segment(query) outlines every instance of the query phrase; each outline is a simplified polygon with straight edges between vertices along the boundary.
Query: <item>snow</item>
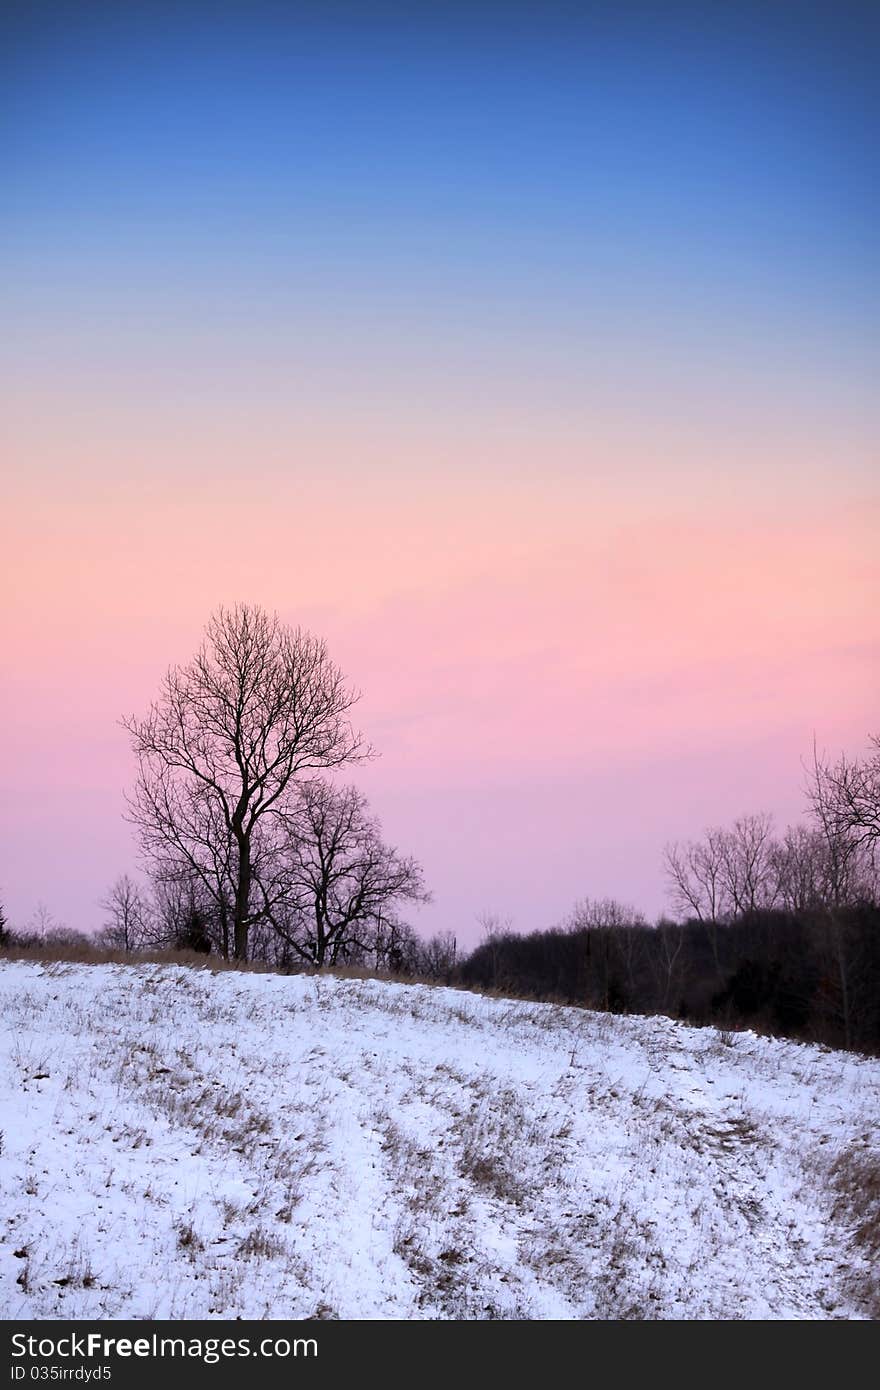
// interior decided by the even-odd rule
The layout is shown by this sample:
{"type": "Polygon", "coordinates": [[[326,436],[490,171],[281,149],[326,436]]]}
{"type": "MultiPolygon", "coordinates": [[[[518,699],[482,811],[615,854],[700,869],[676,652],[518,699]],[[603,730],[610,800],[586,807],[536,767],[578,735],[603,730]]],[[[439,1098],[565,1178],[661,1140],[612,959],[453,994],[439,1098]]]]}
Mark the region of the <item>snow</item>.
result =
{"type": "Polygon", "coordinates": [[[834,1164],[842,1156],[879,1161],[880,1062],[808,1045],[683,1026],[668,1019],[618,1018],[575,1009],[517,1003],[447,989],[335,978],[207,971],[174,966],[0,963],[2,1143],[0,1158],[0,1291],[8,1318],[642,1318],[850,1318],[864,1315],[869,1269],[835,1196],[834,1164]]]}

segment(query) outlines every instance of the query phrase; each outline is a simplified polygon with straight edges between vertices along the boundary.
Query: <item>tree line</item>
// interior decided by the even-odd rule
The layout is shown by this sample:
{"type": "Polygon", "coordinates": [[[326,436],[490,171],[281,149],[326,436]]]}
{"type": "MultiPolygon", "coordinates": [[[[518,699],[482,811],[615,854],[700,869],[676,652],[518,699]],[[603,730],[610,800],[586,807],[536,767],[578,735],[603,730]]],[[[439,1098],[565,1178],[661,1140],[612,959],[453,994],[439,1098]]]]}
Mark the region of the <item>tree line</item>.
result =
{"type": "Polygon", "coordinates": [[[463,983],[619,1012],[670,1014],[688,1021],[759,1027],[768,1031],[871,1052],[880,1050],[880,738],[874,737],[866,758],[829,761],[814,752],[807,779],[807,822],[775,834],[772,818],[765,814],[741,816],[731,826],[708,828],[701,838],[668,845],[663,853],[670,900],[678,915],[650,925],[636,909],[611,900],[584,900],[556,927],[522,936],[490,921],[481,944],[459,966],[463,983]]]}
{"type": "MultiPolygon", "coordinates": [[[[373,756],[351,716],[358,697],[317,637],[251,605],[216,611],[193,660],[170,667],[147,714],[124,719],[138,768],[126,810],[138,836],[145,878],[118,877],[101,902],[105,917],[100,945],[128,953],[181,948],[286,968],[351,965],[621,1011],[670,1013],[690,1020],[744,1022],[848,1047],[880,1049],[880,737],[872,739],[867,757],[829,760],[814,751],[807,779],[807,821],[776,834],[771,816],[756,813],[665,848],[663,860],[674,916],[650,925],[637,910],[609,899],[581,901],[558,926],[520,936],[495,919],[485,919],[483,941],[461,959],[452,932],[423,941],[404,918],[407,908],[430,900],[420,864],[387,843],[363,793],[342,779],[344,770],[373,756]]],[[[34,940],[62,935],[43,909],[34,940]]],[[[0,945],[13,937],[0,909],[0,945]]]]}

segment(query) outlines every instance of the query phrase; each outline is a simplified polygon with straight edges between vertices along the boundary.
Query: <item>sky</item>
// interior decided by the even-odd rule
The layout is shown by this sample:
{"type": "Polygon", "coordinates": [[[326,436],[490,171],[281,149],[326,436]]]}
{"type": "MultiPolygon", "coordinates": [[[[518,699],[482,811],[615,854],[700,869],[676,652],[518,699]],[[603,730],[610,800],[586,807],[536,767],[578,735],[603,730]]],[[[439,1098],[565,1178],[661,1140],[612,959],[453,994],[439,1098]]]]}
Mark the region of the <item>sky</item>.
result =
{"type": "Polygon", "coordinates": [[[377,5],[50,5],[4,5],[0,22],[0,399],[2,403],[0,900],[20,927],[42,902],[57,920],[83,930],[101,924],[100,897],[137,855],[122,809],[135,769],[120,717],[145,710],[169,663],[187,661],[217,605],[252,601],[318,633],[361,692],[359,722],[382,756],[357,774],[391,842],[420,859],[435,897],[416,925],[474,942],[479,914],[495,913],[523,931],[559,922],[577,898],[613,895],[655,916],[664,908],[662,845],[748,811],[772,811],[781,825],[803,815],[803,762],[813,746],[859,753],[880,724],[878,393],[878,9],[862,5],[377,5]]]}

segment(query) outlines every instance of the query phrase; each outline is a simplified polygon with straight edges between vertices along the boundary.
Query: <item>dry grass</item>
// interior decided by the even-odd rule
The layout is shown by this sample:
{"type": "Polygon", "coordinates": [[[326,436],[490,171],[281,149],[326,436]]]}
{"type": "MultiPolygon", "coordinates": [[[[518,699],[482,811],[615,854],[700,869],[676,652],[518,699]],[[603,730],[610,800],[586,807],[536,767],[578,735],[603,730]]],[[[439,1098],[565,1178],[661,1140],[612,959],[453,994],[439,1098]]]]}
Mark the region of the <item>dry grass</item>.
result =
{"type": "Polygon", "coordinates": [[[176,1224],[177,1240],[178,1248],[186,1253],[191,1260],[195,1261],[204,1248],[204,1243],[191,1220],[181,1220],[176,1224]]]}
{"type": "Polygon", "coordinates": [[[284,1242],[263,1226],[257,1226],[248,1232],[238,1246],[237,1255],[239,1259],[273,1259],[285,1253],[284,1242]]]}
{"type": "Polygon", "coordinates": [[[0,947],[0,960],[36,962],[54,964],[104,965],[108,964],[137,965],[175,965],[212,973],[233,972],[282,975],[329,976],[343,980],[366,981],[374,980],[439,988],[454,988],[466,993],[485,994],[494,997],[517,997],[499,991],[440,981],[417,975],[401,975],[365,966],[344,965],[313,967],[304,962],[285,966],[257,960],[245,962],[232,958],[186,950],[169,949],[128,952],[118,949],[107,949],[79,941],[50,941],[22,945],[10,944],[0,947]]]}
{"type": "Polygon", "coordinates": [[[107,949],[77,942],[51,941],[24,945],[11,944],[0,949],[0,960],[93,965],[117,964],[130,965],[147,964],[187,966],[196,969],[217,972],[232,970],[254,973],[284,973],[263,962],[244,962],[187,950],[161,950],[130,953],[116,949],[107,949]]]}
{"type": "Polygon", "coordinates": [[[880,1155],[855,1147],[843,1150],[831,1167],[832,1189],[835,1195],[833,1216],[848,1228],[852,1246],[862,1268],[852,1271],[850,1292],[873,1319],[880,1319],[880,1155]]]}

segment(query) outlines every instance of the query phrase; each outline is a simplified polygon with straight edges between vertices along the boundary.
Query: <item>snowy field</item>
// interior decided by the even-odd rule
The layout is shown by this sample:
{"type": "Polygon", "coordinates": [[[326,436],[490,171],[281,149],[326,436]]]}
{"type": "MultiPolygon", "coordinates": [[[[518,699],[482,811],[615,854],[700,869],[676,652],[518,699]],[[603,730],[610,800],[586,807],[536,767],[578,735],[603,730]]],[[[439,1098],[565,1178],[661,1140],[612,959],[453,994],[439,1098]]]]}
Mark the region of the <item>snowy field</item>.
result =
{"type": "Polygon", "coordinates": [[[689,1028],[664,1019],[626,1019],[545,1005],[525,1005],[443,989],[318,978],[199,971],[178,967],[5,963],[0,963],[2,1144],[0,1156],[0,1289],[5,1317],[676,1318],[847,1318],[876,1311],[865,1197],[880,1170],[880,1063],[811,1046],[689,1028]]]}

